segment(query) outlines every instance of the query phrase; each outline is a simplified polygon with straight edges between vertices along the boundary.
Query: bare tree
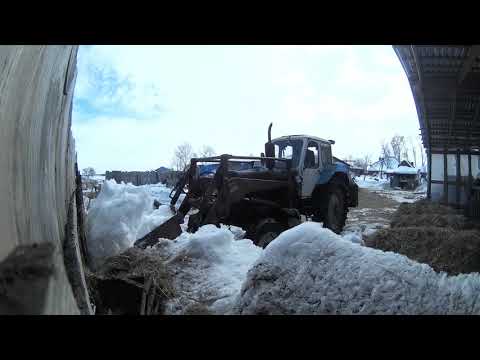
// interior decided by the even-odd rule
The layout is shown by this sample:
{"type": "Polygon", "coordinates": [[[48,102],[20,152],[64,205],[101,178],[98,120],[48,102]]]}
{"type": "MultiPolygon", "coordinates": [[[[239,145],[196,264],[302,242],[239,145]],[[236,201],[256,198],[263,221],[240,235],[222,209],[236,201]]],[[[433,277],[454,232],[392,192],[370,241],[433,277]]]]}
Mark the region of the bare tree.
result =
{"type": "Polygon", "coordinates": [[[96,172],[93,167],[87,167],[82,170],[82,175],[87,176],[85,177],[89,178],[96,175],[96,172]]]}
{"type": "Polygon", "coordinates": [[[390,169],[395,165],[393,161],[393,160],[398,158],[393,154],[392,149],[389,142],[385,141],[381,143],[381,156],[384,160],[383,161],[385,169],[390,169]]]}
{"type": "Polygon", "coordinates": [[[391,166],[391,162],[392,152],[390,146],[390,144],[386,141],[382,141],[381,146],[381,158],[383,158],[383,162],[384,168],[390,168],[391,166]]]}
{"type": "Polygon", "coordinates": [[[408,138],[412,153],[414,166],[417,166],[417,145],[410,136],[409,138],[408,138]]]}
{"type": "Polygon", "coordinates": [[[191,158],[196,157],[196,155],[193,151],[192,146],[187,142],[186,142],[176,147],[174,155],[172,162],[172,167],[173,165],[174,170],[182,172],[186,170],[190,163],[191,158]]]}
{"type": "Polygon", "coordinates": [[[90,179],[91,177],[96,175],[96,172],[93,167],[89,167],[82,169],[82,175],[86,177],[88,179],[84,182],[87,190],[88,190],[90,186],[93,189],[97,188],[96,187],[95,181],[90,179]]]}
{"type": "Polygon", "coordinates": [[[384,140],[381,144],[381,158],[382,156],[385,160],[386,159],[392,156],[392,154],[389,143],[385,141],[384,140]]]}
{"type": "Polygon", "coordinates": [[[408,149],[406,152],[405,140],[404,136],[396,135],[394,136],[393,136],[390,142],[393,154],[393,155],[397,160],[400,164],[401,160],[402,155],[408,159],[408,149]]]}
{"type": "Polygon", "coordinates": [[[366,154],[364,157],[355,161],[355,164],[363,169],[364,177],[364,181],[367,173],[368,167],[370,165],[371,161],[371,156],[370,154],[366,154]]]}
{"type": "Polygon", "coordinates": [[[359,158],[357,158],[353,160],[353,165],[359,168],[362,168],[363,170],[363,160],[359,158]]]}
{"type": "Polygon", "coordinates": [[[208,145],[204,145],[200,151],[199,152],[199,157],[211,157],[215,156],[215,151],[212,147],[208,145]]]}

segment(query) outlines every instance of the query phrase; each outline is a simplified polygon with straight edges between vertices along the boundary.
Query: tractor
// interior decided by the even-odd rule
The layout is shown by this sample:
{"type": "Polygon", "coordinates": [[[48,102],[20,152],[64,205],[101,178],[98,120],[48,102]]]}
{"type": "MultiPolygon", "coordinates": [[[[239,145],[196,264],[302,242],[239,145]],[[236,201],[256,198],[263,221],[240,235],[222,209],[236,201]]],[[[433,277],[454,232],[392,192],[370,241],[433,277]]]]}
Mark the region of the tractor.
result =
{"type": "Polygon", "coordinates": [[[135,246],[143,248],[154,245],[161,238],[174,239],[181,234],[181,225],[188,214],[188,232],[194,232],[200,227],[206,224],[221,224],[238,226],[246,231],[246,237],[253,240],[257,246],[265,247],[282,232],[308,219],[319,222],[336,233],[340,233],[344,227],[349,207],[358,207],[358,187],[349,175],[349,165],[333,157],[331,147],[336,142],[306,135],[290,135],[271,139],[271,123],[268,129],[268,140],[265,144],[265,151],[260,157],[224,155],[200,158],[192,158],[188,169],[170,193],[171,207],[176,213],[172,218],[135,242],[135,246]],[[179,207],[174,207],[182,194],[186,194],[179,207]]]}

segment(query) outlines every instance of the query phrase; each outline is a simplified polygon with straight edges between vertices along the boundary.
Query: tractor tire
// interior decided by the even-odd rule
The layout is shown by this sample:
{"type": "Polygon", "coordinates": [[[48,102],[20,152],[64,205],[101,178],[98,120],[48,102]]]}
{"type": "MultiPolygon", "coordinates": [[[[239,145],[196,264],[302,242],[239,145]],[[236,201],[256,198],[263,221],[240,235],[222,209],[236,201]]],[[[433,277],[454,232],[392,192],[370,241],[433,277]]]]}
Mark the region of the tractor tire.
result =
{"type": "Polygon", "coordinates": [[[254,238],[255,244],[260,247],[264,248],[283,232],[288,228],[284,225],[276,220],[272,218],[266,218],[261,221],[257,224],[255,233],[254,238]]]}
{"type": "Polygon", "coordinates": [[[325,228],[328,228],[334,232],[340,234],[344,228],[347,216],[348,208],[346,205],[346,201],[345,194],[341,187],[334,183],[329,186],[325,195],[324,200],[322,206],[322,217],[323,223],[325,228]]]}

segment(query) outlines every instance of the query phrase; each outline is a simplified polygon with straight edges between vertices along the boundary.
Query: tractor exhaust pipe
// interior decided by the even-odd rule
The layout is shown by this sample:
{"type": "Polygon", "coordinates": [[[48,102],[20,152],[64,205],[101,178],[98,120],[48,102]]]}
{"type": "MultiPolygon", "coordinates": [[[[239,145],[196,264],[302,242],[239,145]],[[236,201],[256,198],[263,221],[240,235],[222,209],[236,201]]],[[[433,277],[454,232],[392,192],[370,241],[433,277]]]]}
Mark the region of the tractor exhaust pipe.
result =
{"type": "MultiPolygon", "coordinates": [[[[268,141],[265,145],[265,156],[270,158],[275,156],[275,152],[274,145],[271,141],[271,130],[273,123],[270,123],[269,127],[268,128],[268,141]]],[[[270,159],[267,159],[265,163],[266,163],[266,167],[271,170],[273,169],[274,165],[274,161],[270,159]]]]}

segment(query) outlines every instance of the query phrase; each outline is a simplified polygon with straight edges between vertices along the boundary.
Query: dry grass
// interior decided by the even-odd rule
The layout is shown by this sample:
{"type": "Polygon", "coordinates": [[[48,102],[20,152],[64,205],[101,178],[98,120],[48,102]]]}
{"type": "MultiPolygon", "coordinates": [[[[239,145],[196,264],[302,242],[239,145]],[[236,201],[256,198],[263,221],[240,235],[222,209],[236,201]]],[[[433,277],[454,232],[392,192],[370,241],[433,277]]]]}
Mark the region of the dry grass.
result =
{"type": "Polygon", "coordinates": [[[429,264],[435,271],[444,271],[452,275],[461,273],[480,272],[480,233],[478,225],[464,217],[458,210],[442,205],[423,200],[412,204],[402,204],[392,218],[391,228],[380,230],[364,239],[366,246],[402,254],[418,262],[429,264]]]}
{"type": "Polygon", "coordinates": [[[457,229],[459,230],[472,228],[472,226],[463,215],[451,214],[432,214],[425,213],[421,214],[399,215],[395,214],[392,219],[391,224],[392,228],[421,227],[426,227],[431,226],[436,227],[457,229]]]}
{"type": "Polygon", "coordinates": [[[400,216],[403,215],[411,215],[416,214],[418,215],[427,213],[430,214],[460,214],[459,210],[457,210],[451,207],[436,203],[431,202],[425,199],[412,203],[402,203],[399,207],[396,214],[400,216]]]}
{"type": "Polygon", "coordinates": [[[112,313],[117,314],[163,314],[165,302],[174,297],[172,282],[172,276],[166,268],[162,259],[138,248],[130,248],[124,252],[107,260],[96,273],[90,275],[88,280],[89,286],[92,291],[97,308],[97,313],[102,314],[112,313]]]}

